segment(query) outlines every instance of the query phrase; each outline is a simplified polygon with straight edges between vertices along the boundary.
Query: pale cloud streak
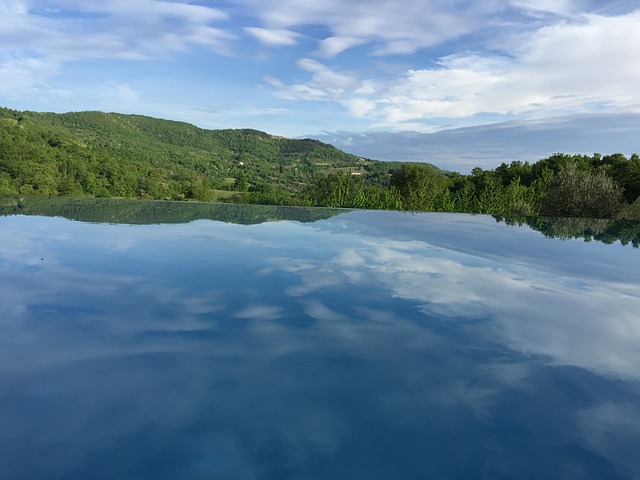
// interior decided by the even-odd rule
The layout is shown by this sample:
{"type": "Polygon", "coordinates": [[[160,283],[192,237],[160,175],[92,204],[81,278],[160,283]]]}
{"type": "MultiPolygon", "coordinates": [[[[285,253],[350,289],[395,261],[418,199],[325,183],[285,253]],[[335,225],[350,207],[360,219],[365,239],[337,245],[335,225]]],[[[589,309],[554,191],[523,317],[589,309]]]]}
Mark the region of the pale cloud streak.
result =
{"type": "Polygon", "coordinates": [[[310,58],[303,58],[297,61],[297,66],[301,71],[311,73],[311,80],[305,84],[296,84],[288,85],[276,78],[272,77],[267,79],[268,83],[279,91],[277,94],[281,99],[296,99],[309,100],[329,98],[330,99],[338,99],[342,98],[347,94],[356,90],[360,84],[356,77],[349,74],[335,71],[318,61],[310,58]]]}
{"type": "Polygon", "coordinates": [[[333,57],[355,46],[365,43],[365,40],[361,38],[346,36],[334,36],[323,39],[319,43],[319,47],[316,53],[322,57],[328,58],[333,57]]]}
{"type": "Polygon", "coordinates": [[[308,1],[278,0],[268,3],[254,0],[248,2],[258,11],[257,15],[265,24],[273,28],[296,28],[306,25],[322,25],[327,27],[331,33],[328,37],[321,39],[319,52],[324,56],[336,55],[351,47],[365,43],[373,43],[376,53],[381,54],[413,53],[421,48],[435,45],[447,39],[451,39],[473,30],[474,18],[465,11],[451,9],[451,2],[438,0],[427,2],[420,0],[409,0],[403,3],[400,9],[397,3],[381,0],[347,3],[334,0],[324,2],[308,1]]]}
{"type": "Polygon", "coordinates": [[[584,1],[566,0],[510,0],[510,4],[515,7],[523,10],[529,14],[536,16],[544,14],[549,14],[563,16],[571,16],[576,12],[581,10],[581,8],[585,3],[584,1]]]}
{"type": "Polygon", "coordinates": [[[271,29],[256,27],[246,27],[245,31],[262,43],[271,46],[286,46],[295,45],[299,36],[297,33],[290,30],[282,29],[271,29]]]}
{"type": "Polygon", "coordinates": [[[227,17],[222,11],[205,6],[175,2],[146,0],[131,2],[118,0],[106,2],[74,0],[42,2],[16,0],[3,4],[0,19],[0,77],[2,81],[1,91],[11,91],[13,87],[26,93],[37,87],[47,94],[47,89],[42,86],[49,79],[56,76],[68,63],[89,60],[126,60],[130,61],[151,60],[182,52],[194,47],[203,47],[218,53],[229,53],[228,44],[233,40],[234,36],[211,24],[224,21],[227,17]]]}
{"type": "Polygon", "coordinates": [[[220,52],[226,48],[225,43],[234,37],[210,24],[226,20],[227,15],[214,8],[176,2],[145,0],[129,2],[119,0],[106,2],[86,1],[71,1],[47,2],[49,7],[43,7],[41,3],[23,1],[13,3],[1,22],[5,47],[34,50],[45,56],[57,56],[66,60],[77,60],[85,58],[105,58],[146,59],[173,52],[183,51],[190,45],[206,46],[220,52]]]}

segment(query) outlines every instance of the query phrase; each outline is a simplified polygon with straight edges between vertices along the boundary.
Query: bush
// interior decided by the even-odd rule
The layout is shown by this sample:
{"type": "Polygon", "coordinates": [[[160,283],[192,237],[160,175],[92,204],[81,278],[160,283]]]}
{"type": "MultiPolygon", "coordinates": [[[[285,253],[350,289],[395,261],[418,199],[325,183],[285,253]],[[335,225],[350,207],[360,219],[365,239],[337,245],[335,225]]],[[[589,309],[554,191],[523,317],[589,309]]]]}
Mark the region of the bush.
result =
{"type": "Polygon", "coordinates": [[[632,204],[623,206],[618,215],[618,218],[626,220],[640,221],[640,196],[632,204]]]}
{"type": "Polygon", "coordinates": [[[603,172],[591,172],[584,170],[579,170],[576,163],[568,163],[558,174],[551,178],[546,191],[541,201],[540,215],[563,217],[608,218],[615,217],[622,205],[622,188],[612,179],[603,172]]]}

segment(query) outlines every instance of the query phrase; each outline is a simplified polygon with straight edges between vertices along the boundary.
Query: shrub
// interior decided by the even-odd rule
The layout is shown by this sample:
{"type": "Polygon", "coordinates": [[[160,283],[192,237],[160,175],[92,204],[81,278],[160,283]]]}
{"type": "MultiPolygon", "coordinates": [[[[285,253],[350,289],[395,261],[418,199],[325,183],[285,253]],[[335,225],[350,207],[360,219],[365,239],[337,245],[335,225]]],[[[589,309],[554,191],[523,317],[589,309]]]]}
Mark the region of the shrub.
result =
{"type": "Polygon", "coordinates": [[[576,164],[572,162],[566,165],[563,170],[550,179],[547,189],[541,201],[540,214],[548,216],[567,217],[603,218],[615,217],[622,205],[622,188],[612,179],[603,172],[591,172],[584,170],[579,170],[576,164]]]}

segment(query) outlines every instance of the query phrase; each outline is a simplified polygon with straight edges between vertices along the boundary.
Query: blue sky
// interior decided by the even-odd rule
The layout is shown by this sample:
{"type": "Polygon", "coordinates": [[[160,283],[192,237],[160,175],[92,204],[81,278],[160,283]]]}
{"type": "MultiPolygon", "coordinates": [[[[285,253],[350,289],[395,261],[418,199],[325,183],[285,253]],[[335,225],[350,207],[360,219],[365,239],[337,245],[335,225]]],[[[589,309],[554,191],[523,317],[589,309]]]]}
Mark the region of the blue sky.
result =
{"type": "Polygon", "coordinates": [[[276,135],[319,138],[355,154],[377,159],[428,161],[444,168],[467,171],[476,166],[493,168],[503,161],[538,159],[555,152],[580,153],[640,153],[640,0],[406,0],[402,2],[383,0],[226,0],[222,1],[100,0],[0,0],[0,105],[21,110],[56,111],[100,110],[142,114],[189,122],[204,128],[256,128],[276,135]]]}

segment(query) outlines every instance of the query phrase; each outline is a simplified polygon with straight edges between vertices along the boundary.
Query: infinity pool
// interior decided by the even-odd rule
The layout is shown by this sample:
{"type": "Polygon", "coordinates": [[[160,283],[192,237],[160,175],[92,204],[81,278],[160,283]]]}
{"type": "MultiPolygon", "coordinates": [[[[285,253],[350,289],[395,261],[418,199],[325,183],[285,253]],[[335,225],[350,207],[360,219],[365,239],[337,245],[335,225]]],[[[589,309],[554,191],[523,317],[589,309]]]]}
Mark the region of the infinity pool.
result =
{"type": "MultiPolygon", "coordinates": [[[[0,478],[13,479],[598,479],[640,479],[640,251],[627,244],[547,238],[527,225],[509,225],[488,216],[333,210],[317,220],[238,223],[201,218],[187,223],[135,224],[84,222],[45,215],[0,215],[0,478]]],[[[235,215],[250,218],[252,206],[227,206],[235,215]]]]}

